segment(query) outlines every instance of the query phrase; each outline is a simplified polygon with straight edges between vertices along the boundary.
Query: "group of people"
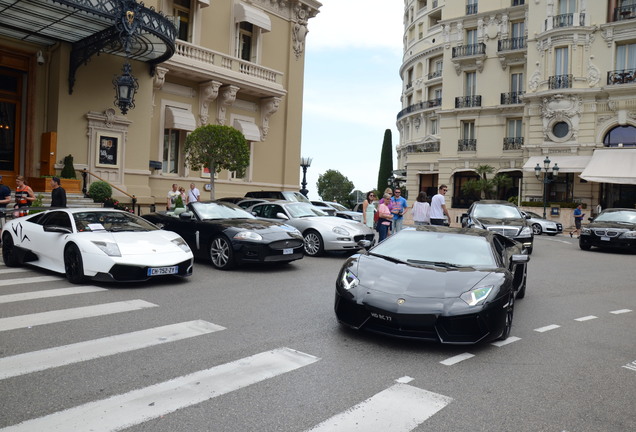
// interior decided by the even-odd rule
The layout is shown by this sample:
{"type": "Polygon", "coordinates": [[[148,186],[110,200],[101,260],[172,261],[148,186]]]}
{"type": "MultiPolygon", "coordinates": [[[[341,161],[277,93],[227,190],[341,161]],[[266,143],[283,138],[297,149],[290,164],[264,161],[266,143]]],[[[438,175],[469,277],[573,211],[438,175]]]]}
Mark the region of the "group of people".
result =
{"type": "MultiPolygon", "coordinates": [[[[20,210],[19,217],[27,214],[26,208],[30,207],[36,199],[36,197],[31,187],[27,185],[26,180],[23,176],[16,176],[16,188],[14,196],[15,202],[13,208],[20,210]]],[[[66,192],[61,186],[61,180],[57,177],[51,177],[50,181],[51,187],[51,202],[50,207],[63,208],[67,206],[66,192]]],[[[7,208],[7,205],[11,203],[11,189],[2,183],[2,177],[0,174],[0,208],[7,208]]]]}
{"type": "MultiPolygon", "coordinates": [[[[382,197],[378,200],[374,191],[369,191],[363,204],[363,223],[369,227],[378,231],[379,235],[379,241],[383,241],[388,236],[401,230],[403,225],[404,216],[409,208],[406,199],[402,197],[400,188],[386,188],[382,197]]],[[[412,208],[412,214],[415,225],[446,225],[451,219],[445,203],[445,195],[448,189],[447,185],[439,185],[438,194],[433,196],[429,205],[427,193],[421,190],[412,208]]]]}
{"type": "Polygon", "coordinates": [[[191,183],[188,191],[186,192],[185,188],[174,183],[170,191],[169,190],[167,196],[166,211],[174,211],[177,206],[179,197],[181,198],[181,202],[185,208],[188,203],[200,201],[200,192],[198,188],[196,188],[195,184],[191,183]]]}

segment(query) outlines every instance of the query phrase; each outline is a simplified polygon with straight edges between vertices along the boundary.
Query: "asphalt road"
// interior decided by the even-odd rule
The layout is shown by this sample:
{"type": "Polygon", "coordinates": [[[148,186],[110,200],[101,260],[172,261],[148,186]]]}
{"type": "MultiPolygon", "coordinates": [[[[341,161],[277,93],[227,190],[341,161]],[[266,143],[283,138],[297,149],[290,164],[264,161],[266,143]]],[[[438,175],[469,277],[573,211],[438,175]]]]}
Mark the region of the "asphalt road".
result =
{"type": "Polygon", "coordinates": [[[342,329],[333,314],[334,279],[345,256],[339,255],[304,259],[287,265],[247,267],[224,273],[198,262],[193,276],[185,281],[168,280],[138,285],[86,285],[81,293],[60,276],[33,268],[18,273],[0,265],[0,431],[112,431],[116,430],[165,432],[224,431],[494,431],[619,432],[636,430],[636,288],[634,281],[635,255],[579,250],[575,238],[538,236],[530,264],[526,299],[517,301],[511,337],[503,345],[447,346],[394,339],[342,329]]]}

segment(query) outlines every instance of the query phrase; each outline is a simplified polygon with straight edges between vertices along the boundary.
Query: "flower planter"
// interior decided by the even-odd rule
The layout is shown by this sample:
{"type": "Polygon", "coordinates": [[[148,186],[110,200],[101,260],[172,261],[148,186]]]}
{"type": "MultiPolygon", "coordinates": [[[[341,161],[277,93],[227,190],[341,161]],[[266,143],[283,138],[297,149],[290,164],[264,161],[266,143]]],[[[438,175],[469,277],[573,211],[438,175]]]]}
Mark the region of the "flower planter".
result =
{"type": "MultiPolygon", "coordinates": [[[[28,185],[32,188],[35,193],[40,192],[51,192],[52,190],[50,183],[50,177],[48,178],[28,178],[28,185]]],[[[67,193],[82,193],[82,179],[60,179],[61,185],[67,193]]]]}

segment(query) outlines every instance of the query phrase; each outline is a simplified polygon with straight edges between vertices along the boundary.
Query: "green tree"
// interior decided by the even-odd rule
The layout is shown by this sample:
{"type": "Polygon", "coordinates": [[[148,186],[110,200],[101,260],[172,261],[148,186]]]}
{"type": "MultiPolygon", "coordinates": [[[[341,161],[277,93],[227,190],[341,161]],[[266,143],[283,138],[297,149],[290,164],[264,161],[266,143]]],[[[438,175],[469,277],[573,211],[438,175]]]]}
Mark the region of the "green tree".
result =
{"type": "Polygon", "coordinates": [[[393,175],[392,134],[390,129],[386,129],[385,131],[383,144],[381,152],[381,157],[379,171],[378,173],[377,190],[382,194],[388,185],[388,178],[393,175]]]}
{"type": "Polygon", "coordinates": [[[316,184],[318,193],[323,200],[328,201],[335,201],[341,203],[348,203],[350,194],[354,188],[354,184],[346,177],[336,170],[327,170],[325,173],[320,175],[316,184]]]}
{"type": "Polygon", "coordinates": [[[491,165],[481,165],[476,168],[476,171],[480,178],[467,181],[462,187],[462,192],[467,195],[478,197],[482,199],[490,199],[497,198],[497,193],[498,189],[510,186],[512,184],[512,180],[506,175],[498,174],[494,177],[489,179],[487,176],[495,171],[491,165]]]}
{"type": "Polygon", "coordinates": [[[236,172],[239,177],[244,175],[245,170],[249,164],[249,145],[241,132],[234,128],[222,125],[204,125],[194,130],[186,139],[184,146],[185,160],[192,170],[200,170],[204,167],[209,168],[210,180],[210,199],[215,200],[214,174],[224,169],[236,172]]]}

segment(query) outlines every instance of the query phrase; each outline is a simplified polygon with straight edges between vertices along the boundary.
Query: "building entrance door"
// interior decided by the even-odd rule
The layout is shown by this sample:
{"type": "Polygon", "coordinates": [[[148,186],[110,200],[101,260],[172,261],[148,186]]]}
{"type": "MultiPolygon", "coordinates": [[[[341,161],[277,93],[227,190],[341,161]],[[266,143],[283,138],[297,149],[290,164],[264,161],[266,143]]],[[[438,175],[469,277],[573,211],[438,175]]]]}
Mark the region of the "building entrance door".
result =
{"type": "Polygon", "coordinates": [[[12,184],[6,181],[15,177],[18,173],[20,165],[20,144],[21,128],[23,76],[21,72],[0,67],[0,173],[5,178],[4,184],[12,184]]]}

